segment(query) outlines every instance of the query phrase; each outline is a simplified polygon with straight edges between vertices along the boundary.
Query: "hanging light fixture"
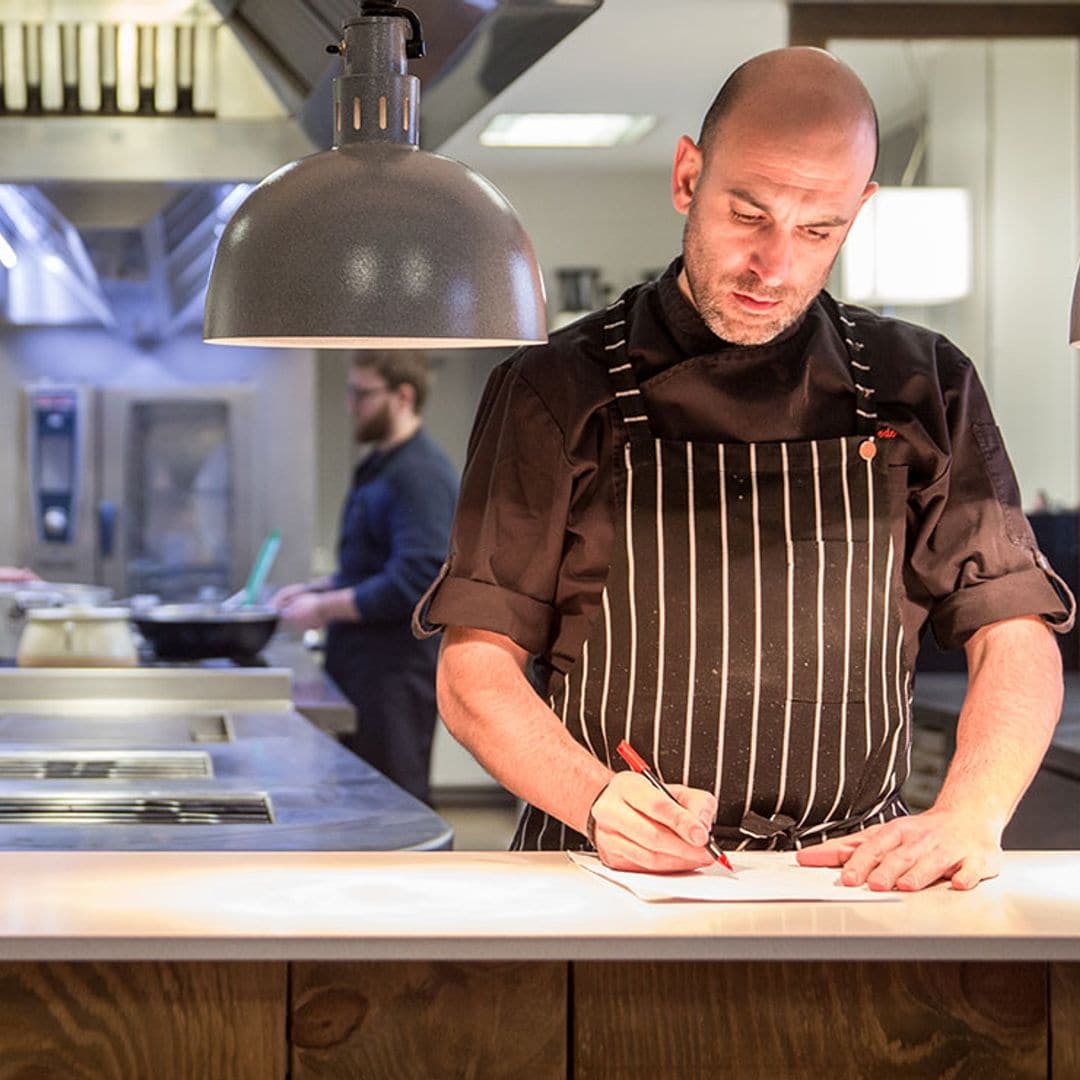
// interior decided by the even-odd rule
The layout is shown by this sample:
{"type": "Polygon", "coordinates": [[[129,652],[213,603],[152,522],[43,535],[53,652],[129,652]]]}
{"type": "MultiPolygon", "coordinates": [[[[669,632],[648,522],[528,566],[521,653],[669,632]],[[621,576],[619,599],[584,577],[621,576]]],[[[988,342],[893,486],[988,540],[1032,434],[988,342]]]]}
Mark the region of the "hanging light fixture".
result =
{"type": "Polygon", "coordinates": [[[343,73],[334,80],[334,147],[285,165],[257,185],[224,227],[215,256],[205,304],[204,339],[223,344],[313,348],[437,348],[516,345],[546,341],[544,287],[531,242],[510,204],[490,182],[461,163],[419,148],[419,79],[407,73],[407,61],[425,54],[419,17],[393,0],[360,0],[358,15],[343,22],[341,42],[327,48],[344,59],[343,73]]]}
{"type": "Polygon", "coordinates": [[[1080,348],[1080,268],[1078,268],[1077,276],[1074,287],[1071,314],[1069,339],[1072,346],[1080,348]]]}

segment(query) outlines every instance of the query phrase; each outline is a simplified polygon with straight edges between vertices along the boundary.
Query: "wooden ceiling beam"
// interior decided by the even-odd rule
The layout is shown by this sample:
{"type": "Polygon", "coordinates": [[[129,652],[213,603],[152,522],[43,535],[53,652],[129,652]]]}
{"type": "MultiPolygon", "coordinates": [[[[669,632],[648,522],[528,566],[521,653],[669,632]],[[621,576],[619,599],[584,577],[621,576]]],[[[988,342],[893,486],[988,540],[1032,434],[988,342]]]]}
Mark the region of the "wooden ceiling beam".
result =
{"type": "Polygon", "coordinates": [[[829,39],[875,39],[980,38],[1080,36],[1080,5],[1058,3],[955,3],[907,2],[887,3],[791,2],[789,6],[789,44],[825,47],[829,39]]]}

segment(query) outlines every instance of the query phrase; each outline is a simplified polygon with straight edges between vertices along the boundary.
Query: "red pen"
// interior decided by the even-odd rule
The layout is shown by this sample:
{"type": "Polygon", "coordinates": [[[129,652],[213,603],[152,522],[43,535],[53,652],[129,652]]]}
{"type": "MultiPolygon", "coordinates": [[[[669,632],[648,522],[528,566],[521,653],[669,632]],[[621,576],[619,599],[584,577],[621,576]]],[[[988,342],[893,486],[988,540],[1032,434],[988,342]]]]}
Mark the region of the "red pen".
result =
{"type": "MultiPolygon", "coordinates": [[[[642,776],[657,790],[662,792],[674,801],[678,802],[674,795],[648,766],[644,760],[626,740],[621,740],[616,748],[617,752],[630,767],[633,771],[642,776]]],[[[726,869],[734,875],[734,870],[727,856],[714,840],[710,837],[706,847],[709,853],[726,869]]]]}

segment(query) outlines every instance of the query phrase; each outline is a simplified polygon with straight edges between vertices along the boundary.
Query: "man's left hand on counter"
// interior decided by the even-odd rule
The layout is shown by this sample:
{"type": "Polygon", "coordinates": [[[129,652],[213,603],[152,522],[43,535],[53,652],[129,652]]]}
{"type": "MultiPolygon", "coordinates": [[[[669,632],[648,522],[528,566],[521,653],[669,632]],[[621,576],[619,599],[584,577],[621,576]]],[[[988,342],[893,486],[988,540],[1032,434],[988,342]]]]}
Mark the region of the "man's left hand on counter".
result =
{"type": "Polygon", "coordinates": [[[799,850],[796,861],[805,866],[842,866],[841,883],[848,886],[866,885],[874,891],[917,891],[947,879],[955,890],[973,889],[980,881],[998,875],[1002,853],[998,834],[983,821],[974,820],[956,811],[931,809],[921,814],[898,818],[851,835],[799,850]]]}
{"type": "Polygon", "coordinates": [[[353,597],[353,593],[350,587],[326,591],[308,591],[289,599],[280,611],[281,618],[288,624],[300,629],[320,629],[333,620],[350,621],[358,621],[358,615],[353,597]]]}

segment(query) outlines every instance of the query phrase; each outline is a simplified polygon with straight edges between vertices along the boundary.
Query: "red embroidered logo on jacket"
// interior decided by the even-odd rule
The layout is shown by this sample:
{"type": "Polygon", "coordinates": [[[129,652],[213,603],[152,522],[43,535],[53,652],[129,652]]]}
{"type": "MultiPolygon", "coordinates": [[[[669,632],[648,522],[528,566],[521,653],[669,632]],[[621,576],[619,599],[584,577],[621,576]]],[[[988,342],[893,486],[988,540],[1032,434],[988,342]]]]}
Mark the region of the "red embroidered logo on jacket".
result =
{"type": "Polygon", "coordinates": [[[888,439],[892,439],[898,437],[898,434],[895,429],[886,426],[878,429],[877,434],[877,438],[888,439]]]}

